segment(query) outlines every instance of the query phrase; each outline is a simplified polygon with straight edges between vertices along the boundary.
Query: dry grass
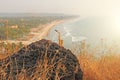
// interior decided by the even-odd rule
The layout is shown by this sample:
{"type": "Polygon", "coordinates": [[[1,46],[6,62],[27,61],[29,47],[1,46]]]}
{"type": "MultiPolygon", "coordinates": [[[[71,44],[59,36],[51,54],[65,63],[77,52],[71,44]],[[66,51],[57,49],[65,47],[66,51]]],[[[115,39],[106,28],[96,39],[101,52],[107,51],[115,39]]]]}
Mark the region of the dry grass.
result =
{"type": "MultiPolygon", "coordinates": [[[[104,52],[106,53],[100,57],[96,57],[95,55],[97,52],[94,48],[91,53],[90,51],[89,53],[88,49],[86,49],[82,52],[81,53],[78,57],[80,64],[81,67],[83,72],[83,80],[120,80],[120,61],[119,63],[120,59],[120,56],[117,51],[117,49],[114,46],[104,49],[109,51],[104,52]]],[[[99,55],[98,53],[97,55],[99,55]]]]}
{"type": "MultiPolygon", "coordinates": [[[[79,63],[80,61],[80,66],[83,72],[83,80],[120,80],[120,55],[116,54],[114,53],[116,53],[115,49],[111,48],[107,53],[107,54],[102,56],[98,58],[97,58],[93,55],[96,53],[96,49],[93,49],[92,52],[88,52],[90,51],[87,49],[83,50],[78,57],[79,63]]],[[[35,80],[33,79],[41,80],[48,80],[45,76],[46,71],[49,71],[47,70],[51,68],[46,67],[49,65],[45,64],[49,61],[44,60],[44,65],[42,66],[41,65],[38,60],[38,65],[36,69],[36,72],[31,76],[30,77],[26,76],[25,71],[24,69],[18,76],[17,74],[17,80],[35,80]],[[41,71],[43,73],[40,75],[37,75],[41,73],[37,71],[41,71]],[[43,70],[38,70],[41,69],[40,67],[43,67],[43,70]],[[38,77],[39,77],[41,76],[41,78],[38,79],[38,77]]],[[[7,55],[3,54],[5,55],[0,55],[0,58],[4,58],[4,56],[9,56],[7,55]]],[[[59,80],[59,78],[56,74],[55,80],[59,80]]],[[[16,47],[15,50],[18,50],[18,47],[16,47]]],[[[12,80],[14,79],[11,79],[12,75],[11,77],[10,75],[10,80],[12,80]]],[[[0,66],[0,71],[2,71],[1,67],[0,66]]],[[[52,69],[55,66],[51,66],[52,69]]],[[[10,49],[12,51],[7,51],[10,52],[14,52],[10,49]]],[[[57,70],[56,73],[57,75],[57,70]]],[[[2,79],[4,80],[4,78],[2,79]]]]}
{"type": "MultiPolygon", "coordinates": [[[[43,59],[42,60],[40,59],[39,58],[42,58],[40,57],[37,59],[37,63],[35,63],[35,66],[31,67],[26,69],[25,67],[25,63],[23,59],[23,64],[19,64],[20,66],[22,65],[22,68],[18,68],[18,63],[16,62],[18,62],[16,58],[14,58],[14,59],[10,57],[11,54],[16,51],[19,50],[18,45],[16,45],[15,49],[10,48],[12,47],[11,44],[7,44],[6,47],[2,47],[6,49],[5,52],[8,52],[3,54],[2,54],[0,59],[2,59],[0,62],[0,80],[64,80],[68,79],[75,80],[75,77],[78,77],[74,75],[76,75],[79,69],[78,67],[79,67],[78,61],[77,63],[76,60],[74,61],[76,62],[75,65],[73,64],[74,60],[73,61],[69,61],[68,57],[67,56],[68,54],[65,53],[65,55],[59,59],[58,55],[59,55],[61,51],[59,53],[59,50],[55,52],[55,54],[50,60],[50,57],[48,57],[48,54],[50,50],[49,51],[47,46],[46,49],[45,54],[46,55],[42,56],[43,59]],[[64,62],[69,63],[71,64],[64,64],[64,62]],[[69,65],[70,67],[66,67],[66,65],[69,65]],[[5,59],[3,58],[7,57],[9,58],[5,59]],[[69,71],[73,72],[73,73],[69,73],[69,71]],[[70,68],[70,70],[68,69],[70,68]],[[30,76],[29,74],[30,72],[30,76]],[[70,74],[74,74],[72,75],[70,74]],[[71,69],[72,68],[74,69],[71,69]]],[[[31,50],[27,47],[24,48],[29,50],[31,50]]],[[[70,57],[70,55],[69,56],[70,58],[75,58],[71,55],[73,57],[70,57]]],[[[53,53],[55,51],[54,49],[53,53]]],[[[36,43],[35,45],[37,45],[36,43]]],[[[61,49],[63,49],[62,47],[61,49]]],[[[44,51],[43,52],[44,54],[44,51]]]]}
{"type": "MultiPolygon", "coordinates": [[[[50,75],[48,76],[53,75],[51,74],[45,74],[49,72],[47,71],[52,71],[50,73],[54,70],[54,68],[57,63],[51,64],[53,65],[48,65],[48,63],[47,54],[46,54],[43,59],[44,59],[43,62],[39,60],[38,62],[37,60],[37,66],[35,66],[35,71],[31,73],[33,74],[31,76],[27,76],[26,73],[26,69],[23,68],[19,74],[17,70],[17,74],[16,79],[13,79],[15,78],[11,75],[13,75],[11,72],[13,68],[14,67],[10,67],[11,69],[10,73],[11,73],[8,77],[9,80],[16,80],[17,79],[18,80],[50,80],[48,79],[50,78],[45,76],[50,75]]],[[[7,64],[8,66],[11,62],[10,60],[10,62],[6,64],[6,61],[3,61],[2,67],[1,65],[0,68],[0,80],[6,80],[5,75],[6,77],[7,72],[6,74],[7,64]],[[4,64],[5,63],[5,66],[4,64]]],[[[61,62],[62,58],[59,62],[59,66],[58,64],[57,68],[55,72],[56,76],[55,75],[55,80],[61,80],[59,79],[65,76],[58,77],[60,76],[58,76],[59,74],[59,69],[61,69],[65,71],[66,71],[66,68],[64,64],[63,66],[61,62]]],[[[8,54],[2,54],[1,56],[0,54],[0,59],[1,59],[5,58],[9,56],[8,54]]],[[[53,57],[52,62],[54,61],[55,57],[53,57]]],[[[31,70],[33,69],[30,69],[27,71],[31,70]]],[[[18,50],[18,47],[17,48],[18,50]]]]}
{"type": "Polygon", "coordinates": [[[11,55],[16,52],[22,47],[25,46],[21,43],[17,44],[13,43],[7,43],[7,44],[4,42],[0,42],[0,59],[3,59],[11,55]]]}

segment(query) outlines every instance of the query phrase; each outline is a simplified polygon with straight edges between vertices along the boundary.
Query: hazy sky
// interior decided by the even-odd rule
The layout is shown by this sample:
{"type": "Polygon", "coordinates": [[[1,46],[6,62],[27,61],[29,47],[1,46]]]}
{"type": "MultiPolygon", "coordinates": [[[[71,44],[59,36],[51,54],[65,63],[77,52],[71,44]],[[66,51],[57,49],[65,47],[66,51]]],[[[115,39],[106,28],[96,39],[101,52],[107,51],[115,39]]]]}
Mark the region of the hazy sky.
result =
{"type": "Polygon", "coordinates": [[[74,14],[85,15],[83,16],[90,15],[109,15],[114,14],[112,15],[119,14],[120,12],[120,0],[0,0],[0,13],[42,13],[40,12],[45,13],[59,13],[74,14]]]}

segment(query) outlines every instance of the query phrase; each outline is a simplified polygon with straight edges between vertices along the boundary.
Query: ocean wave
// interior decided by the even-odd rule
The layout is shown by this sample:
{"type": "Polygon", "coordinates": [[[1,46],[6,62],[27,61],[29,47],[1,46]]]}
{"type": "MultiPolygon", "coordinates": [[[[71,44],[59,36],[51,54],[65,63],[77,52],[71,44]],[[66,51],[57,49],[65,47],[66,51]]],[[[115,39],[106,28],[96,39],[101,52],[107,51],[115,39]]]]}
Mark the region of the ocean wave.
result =
{"type": "Polygon", "coordinates": [[[64,37],[67,37],[68,36],[72,38],[72,42],[77,42],[82,41],[87,39],[87,37],[81,36],[73,36],[70,29],[69,29],[65,27],[63,27],[65,32],[64,37]]]}
{"type": "Polygon", "coordinates": [[[79,36],[72,36],[72,42],[77,42],[82,41],[87,39],[87,37],[79,36]]]}
{"type": "Polygon", "coordinates": [[[69,36],[71,36],[71,32],[70,31],[72,30],[67,29],[69,28],[63,27],[65,32],[64,37],[69,36]]]}

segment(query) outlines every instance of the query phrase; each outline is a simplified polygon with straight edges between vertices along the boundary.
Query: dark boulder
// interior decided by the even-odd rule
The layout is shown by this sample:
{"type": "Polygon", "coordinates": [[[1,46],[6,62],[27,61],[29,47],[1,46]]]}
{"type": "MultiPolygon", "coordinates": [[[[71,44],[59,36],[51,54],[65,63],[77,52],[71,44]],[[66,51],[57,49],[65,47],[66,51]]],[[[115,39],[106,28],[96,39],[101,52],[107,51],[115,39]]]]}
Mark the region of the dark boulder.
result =
{"type": "Polygon", "coordinates": [[[0,80],[34,80],[82,80],[83,73],[82,72],[80,68],[79,62],[78,61],[76,57],[71,51],[64,48],[65,47],[60,47],[59,45],[48,40],[43,39],[43,40],[38,41],[20,49],[18,52],[6,58],[7,59],[0,60],[0,80]]]}

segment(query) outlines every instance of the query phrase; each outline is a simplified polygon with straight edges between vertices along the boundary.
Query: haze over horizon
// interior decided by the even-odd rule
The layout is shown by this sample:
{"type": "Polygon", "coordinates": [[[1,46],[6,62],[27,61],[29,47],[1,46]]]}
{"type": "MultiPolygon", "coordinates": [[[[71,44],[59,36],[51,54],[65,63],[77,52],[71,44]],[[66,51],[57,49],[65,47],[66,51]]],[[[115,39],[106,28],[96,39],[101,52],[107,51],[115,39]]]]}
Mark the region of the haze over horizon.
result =
{"type": "Polygon", "coordinates": [[[120,1],[118,0],[0,0],[0,13],[58,13],[71,14],[75,14],[83,16],[87,16],[100,15],[115,15],[120,13],[120,1]]]}

